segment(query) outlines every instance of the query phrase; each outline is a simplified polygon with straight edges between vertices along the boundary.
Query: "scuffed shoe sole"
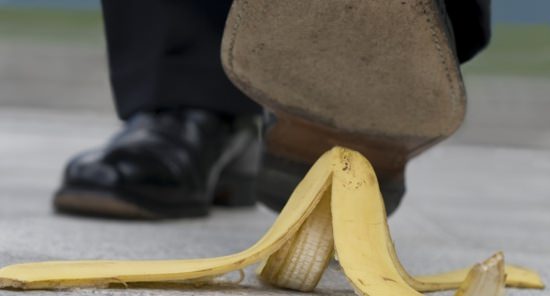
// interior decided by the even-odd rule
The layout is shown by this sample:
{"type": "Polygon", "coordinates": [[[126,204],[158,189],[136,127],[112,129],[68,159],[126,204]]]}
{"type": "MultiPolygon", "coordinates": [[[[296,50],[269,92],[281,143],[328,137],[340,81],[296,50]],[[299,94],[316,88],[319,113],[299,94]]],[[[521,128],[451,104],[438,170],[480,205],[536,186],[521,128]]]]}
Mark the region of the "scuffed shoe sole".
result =
{"type": "Polygon", "coordinates": [[[340,145],[359,151],[371,160],[383,185],[386,181],[391,184],[392,197],[385,196],[387,205],[398,205],[404,191],[404,172],[407,161],[452,134],[461,124],[465,115],[466,97],[458,62],[453,47],[444,7],[436,0],[404,0],[400,1],[374,0],[235,0],[229,15],[222,47],[222,60],[228,76],[242,91],[274,113],[277,120],[266,135],[267,153],[275,157],[308,165],[333,146],[340,145]]]}

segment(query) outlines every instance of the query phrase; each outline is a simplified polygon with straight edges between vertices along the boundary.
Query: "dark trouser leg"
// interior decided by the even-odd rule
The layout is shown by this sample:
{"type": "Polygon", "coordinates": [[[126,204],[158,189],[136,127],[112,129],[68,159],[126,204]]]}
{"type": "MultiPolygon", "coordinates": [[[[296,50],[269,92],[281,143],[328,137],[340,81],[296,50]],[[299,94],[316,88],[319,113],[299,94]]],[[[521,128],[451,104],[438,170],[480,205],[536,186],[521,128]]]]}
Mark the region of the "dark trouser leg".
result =
{"type": "MultiPolygon", "coordinates": [[[[112,86],[119,116],[124,119],[137,112],[185,107],[196,107],[224,113],[237,114],[259,112],[260,108],[236,89],[225,76],[220,63],[219,50],[226,16],[232,0],[207,0],[189,1],[167,0],[103,0],[103,6],[108,46],[112,86]]],[[[454,30],[459,60],[465,62],[472,58],[487,45],[490,37],[490,0],[468,0],[462,1],[446,0],[447,10],[454,30]]]]}
{"type": "Polygon", "coordinates": [[[447,11],[453,27],[458,57],[461,63],[468,61],[483,49],[489,42],[491,34],[491,0],[445,0],[447,11]]]}
{"type": "Polygon", "coordinates": [[[121,118],[125,119],[138,112],[156,110],[195,107],[228,114],[247,114],[260,112],[260,108],[234,87],[223,72],[220,59],[220,47],[225,20],[232,1],[228,0],[200,0],[196,1],[166,0],[102,0],[108,47],[111,81],[118,113],[121,118]]]}

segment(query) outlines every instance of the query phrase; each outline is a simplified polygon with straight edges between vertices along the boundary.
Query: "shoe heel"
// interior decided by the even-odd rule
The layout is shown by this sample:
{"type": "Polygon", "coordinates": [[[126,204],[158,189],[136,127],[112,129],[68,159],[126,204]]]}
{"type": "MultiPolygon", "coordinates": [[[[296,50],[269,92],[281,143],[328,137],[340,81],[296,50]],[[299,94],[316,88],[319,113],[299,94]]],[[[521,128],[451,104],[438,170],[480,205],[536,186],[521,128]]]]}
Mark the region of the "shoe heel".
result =
{"type": "Polygon", "coordinates": [[[258,176],[257,183],[257,192],[258,200],[272,210],[278,212],[280,212],[287,202],[294,190],[303,178],[309,169],[310,165],[275,156],[271,154],[266,154],[264,159],[262,168],[258,176]]]}
{"type": "MultiPolygon", "coordinates": [[[[262,147],[262,142],[253,135],[253,139],[249,141],[247,148],[237,157],[222,171],[214,193],[214,205],[229,207],[243,207],[255,205],[257,200],[256,195],[256,191],[257,179],[261,163],[262,147]]],[[[255,131],[251,131],[253,134],[255,131]]]]}
{"type": "MultiPolygon", "coordinates": [[[[303,163],[283,158],[267,153],[263,162],[263,165],[257,179],[257,191],[258,200],[269,208],[274,211],[279,212],[283,209],[294,190],[310,169],[310,165],[303,163]]],[[[380,175],[380,181],[379,186],[384,199],[388,216],[394,213],[399,206],[406,191],[404,174],[403,170],[391,173],[391,175],[380,175]]]]}

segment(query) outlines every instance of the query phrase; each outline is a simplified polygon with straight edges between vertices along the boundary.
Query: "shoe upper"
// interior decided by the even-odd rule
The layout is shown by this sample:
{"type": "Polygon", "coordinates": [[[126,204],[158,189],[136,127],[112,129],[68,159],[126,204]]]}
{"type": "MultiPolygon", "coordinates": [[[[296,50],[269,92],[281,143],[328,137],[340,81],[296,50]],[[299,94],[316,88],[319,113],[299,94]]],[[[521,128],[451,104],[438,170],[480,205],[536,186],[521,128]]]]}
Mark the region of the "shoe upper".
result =
{"type": "Polygon", "coordinates": [[[71,187],[92,190],[100,190],[112,192],[142,202],[177,204],[209,203],[212,196],[207,196],[212,167],[216,164],[236,133],[235,129],[230,122],[215,114],[199,110],[186,110],[175,112],[143,113],[135,116],[128,121],[121,132],[114,136],[104,148],[83,152],[72,159],[65,170],[63,188],[71,187]]]}

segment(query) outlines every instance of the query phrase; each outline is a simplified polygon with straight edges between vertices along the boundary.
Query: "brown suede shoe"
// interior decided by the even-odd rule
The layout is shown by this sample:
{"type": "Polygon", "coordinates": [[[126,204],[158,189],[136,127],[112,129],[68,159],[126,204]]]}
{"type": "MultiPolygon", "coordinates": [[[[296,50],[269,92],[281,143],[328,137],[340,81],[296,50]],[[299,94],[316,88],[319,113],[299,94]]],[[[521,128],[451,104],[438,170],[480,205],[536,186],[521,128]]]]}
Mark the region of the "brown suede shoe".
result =
{"type": "Polygon", "coordinates": [[[452,134],[461,125],[465,112],[466,96],[449,26],[442,2],[435,0],[347,0],[343,1],[327,0],[235,0],[229,16],[222,47],[222,60],[227,73],[234,83],[253,99],[274,113],[277,120],[266,136],[269,162],[311,163],[336,144],[360,151],[371,161],[377,171],[389,212],[395,210],[404,192],[404,171],[408,160],[452,134]]]}

